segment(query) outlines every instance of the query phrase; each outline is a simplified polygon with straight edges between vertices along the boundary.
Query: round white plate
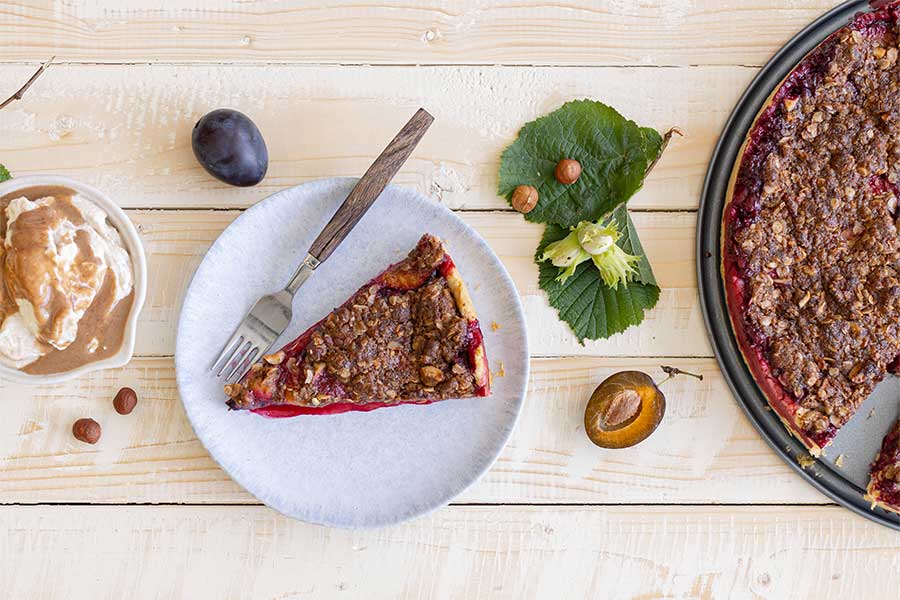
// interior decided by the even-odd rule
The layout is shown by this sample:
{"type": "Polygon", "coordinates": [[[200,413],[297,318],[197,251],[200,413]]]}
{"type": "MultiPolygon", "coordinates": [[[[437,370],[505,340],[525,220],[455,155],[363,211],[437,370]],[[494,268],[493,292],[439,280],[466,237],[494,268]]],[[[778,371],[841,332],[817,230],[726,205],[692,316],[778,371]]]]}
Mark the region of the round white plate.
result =
{"type": "Polygon", "coordinates": [[[526,331],[519,296],[507,272],[483,239],[451,211],[413,191],[390,186],[337,250],[301,289],[294,300],[292,324],[275,346],[288,342],[328,313],[388,265],[402,259],[426,231],[442,238],[469,288],[482,325],[488,357],[494,372],[502,362],[506,376],[494,377],[492,397],[446,401],[424,406],[401,406],[362,413],[270,419],[247,412],[227,411],[220,381],[206,370],[255,299],[284,285],[314,239],[355,184],[353,179],[340,178],[309,183],[274,194],[243,213],[216,240],[200,265],[184,299],[176,346],[177,383],[184,407],[196,433],[216,461],[236,481],[264,503],[291,517],[326,525],[357,528],[380,527],[410,519],[443,506],[477,480],[494,462],[512,431],[523,402],[529,368],[526,331]]]}

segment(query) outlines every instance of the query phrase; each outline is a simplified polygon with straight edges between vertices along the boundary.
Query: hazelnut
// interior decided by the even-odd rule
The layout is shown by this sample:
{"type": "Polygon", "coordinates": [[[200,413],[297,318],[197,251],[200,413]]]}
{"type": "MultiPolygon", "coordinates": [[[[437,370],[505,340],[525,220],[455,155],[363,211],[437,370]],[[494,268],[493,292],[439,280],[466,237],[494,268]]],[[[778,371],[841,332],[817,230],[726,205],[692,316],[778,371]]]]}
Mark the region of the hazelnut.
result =
{"type": "Polygon", "coordinates": [[[80,441],[90,444],[95,444],[101,438],[101,427],[99,423],[90,418],[83,418],[76,421],[73,425],[72,432],[74,437],[80,441]]]}
{"type": "Polygon", "coordinates": [[[557,180],[561,183],[567,185],[572,184],[578,180],[582,172],[582,168],[579,162],[573,159],[562,159],[557,165],[554,173],[557,180]]]}
{"type": "Polygon", "coordinates": [[[272,365],[276,365],[281,364],[284,360],[285,354],[283,351],[281,351],[263,356],[264,361],[272,365]]]}
{"type": "Polygon", "coordinates": [[[514,190],[511,199],[512,207],[517,211],[524,214],[531,212],[535,207],[539,199],[538,192],[533,186],[523,185],[519,185],[514,190]]]}
{"type": "Polygon", "coordinates": [[[132,388],[124,387],[119,390],[114,399],[113,404],[116,412],[122,415],[126,415],[130,414],[137,404],[137,397],[136,393],[132,388]]]}
{"type": "Polygon", "coordinates": [[[419,371],[420,379],[425,386],[434,386],[444,380],[444,375],[442,371],[436,367],[432,366],[422,366],[419,371]]]}

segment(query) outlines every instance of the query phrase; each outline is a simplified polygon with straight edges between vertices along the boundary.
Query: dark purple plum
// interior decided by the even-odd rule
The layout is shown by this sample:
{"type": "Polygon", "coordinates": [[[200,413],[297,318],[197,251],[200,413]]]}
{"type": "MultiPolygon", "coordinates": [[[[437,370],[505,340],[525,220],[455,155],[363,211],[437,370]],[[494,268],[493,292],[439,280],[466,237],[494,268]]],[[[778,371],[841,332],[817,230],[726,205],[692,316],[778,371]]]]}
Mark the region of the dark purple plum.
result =
{"type": "Polygon", "coordinates": [[[268,151],[261,133],[251,119],[242,113],[232,109],[217,109],[203,116],[194,127],[192,134],[192,147],[196,158],[208,173],[226,183],[237,186],[252,186],[260,182],[265,176],[268,165],[268,151]]]}

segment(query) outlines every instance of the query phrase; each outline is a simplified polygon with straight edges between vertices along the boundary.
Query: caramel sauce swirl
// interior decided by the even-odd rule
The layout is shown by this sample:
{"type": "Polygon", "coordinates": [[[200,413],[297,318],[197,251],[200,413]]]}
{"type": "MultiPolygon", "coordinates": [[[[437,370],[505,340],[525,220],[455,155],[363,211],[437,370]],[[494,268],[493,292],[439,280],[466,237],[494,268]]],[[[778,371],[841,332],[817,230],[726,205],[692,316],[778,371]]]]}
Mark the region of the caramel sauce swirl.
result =
{"type": "Polygon", "coordinates": [[[127,295],[123,296],[114,271],[103,257],[97,255],[91,238],[98,235],[78,207],[75,192],[65,187],[51,186],[34,186],[0,197],[0,236],[4,242],[0,248],[1,279],[0,286],[0,324],[13,315],[33,330],[35,350],[42,356],[19,369],[29,374],[49,374],[63,372],[113,355],[121,348],[127,319],[133,302],[133,292],[130,281],[127,295]]]}

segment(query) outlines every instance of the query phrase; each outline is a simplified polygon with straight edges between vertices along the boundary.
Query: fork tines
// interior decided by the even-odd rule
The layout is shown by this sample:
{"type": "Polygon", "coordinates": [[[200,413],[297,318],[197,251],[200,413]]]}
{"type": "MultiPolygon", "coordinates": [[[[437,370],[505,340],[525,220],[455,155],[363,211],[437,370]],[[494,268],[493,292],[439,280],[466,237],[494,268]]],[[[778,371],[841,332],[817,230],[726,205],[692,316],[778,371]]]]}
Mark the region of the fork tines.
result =
{"type": "Polygon", "coordinates": [[[230,340],[226,343],[218,357],[210,368],[216,376],[225,378],[226,383],[231,383],[240,380],[259,355],[261,351],[259,343],[250,338],[254,337],[240,326],[230,340]]]}

